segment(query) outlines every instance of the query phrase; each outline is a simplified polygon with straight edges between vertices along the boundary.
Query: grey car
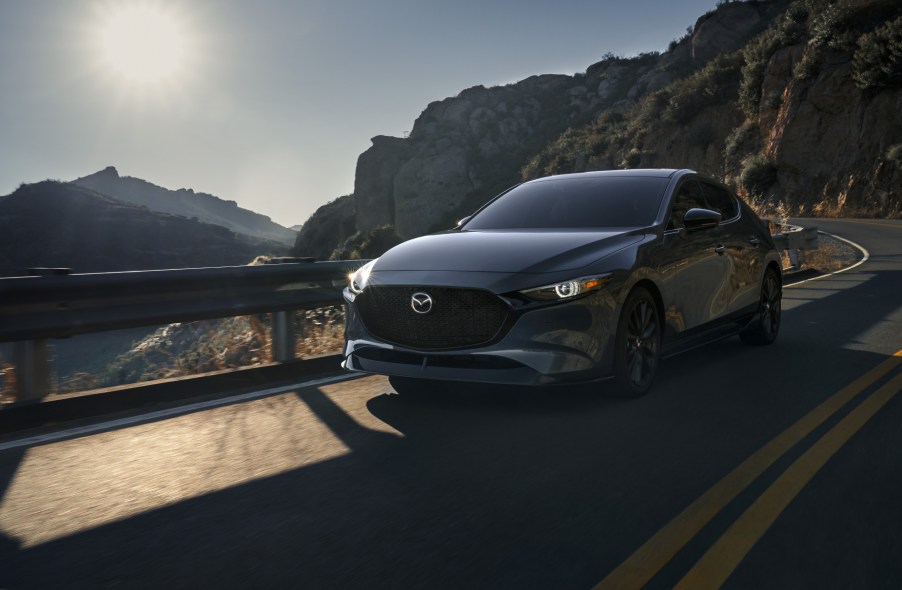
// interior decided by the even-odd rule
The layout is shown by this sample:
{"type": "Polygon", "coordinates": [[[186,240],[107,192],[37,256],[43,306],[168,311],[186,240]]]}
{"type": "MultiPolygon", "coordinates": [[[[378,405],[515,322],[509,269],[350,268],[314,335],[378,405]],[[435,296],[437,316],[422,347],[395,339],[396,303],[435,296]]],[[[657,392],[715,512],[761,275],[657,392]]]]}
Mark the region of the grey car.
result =
{"type": "Polygon", "coordinates": [[[345,369],[389,375],[394,385],[416,383],[415,379],[532,385],[604,380],[613,377],[621,392],[636,397],[650,388],[661,358],[716,339],[737,334],[748,344],[771,344],[778,335],[781,313],[782,277],[780,258],[764,222],[725,185],[691,170],[658,169],[605,171],[553,176],[522,183],[494,198],[452,230],[406,241],[355,271],[344,291],[347,313],[345,369]]]}

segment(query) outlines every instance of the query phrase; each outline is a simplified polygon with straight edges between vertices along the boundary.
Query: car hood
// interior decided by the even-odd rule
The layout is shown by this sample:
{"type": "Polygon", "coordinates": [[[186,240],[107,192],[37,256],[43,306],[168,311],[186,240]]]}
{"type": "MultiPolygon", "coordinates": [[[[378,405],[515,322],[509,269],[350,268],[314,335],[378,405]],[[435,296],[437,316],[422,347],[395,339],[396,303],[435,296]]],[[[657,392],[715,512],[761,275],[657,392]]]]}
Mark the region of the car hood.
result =
{"type": "Polygon", "coordinates": [[[393,248],[380,257],[372,271],[444,271],[522,273],[545,273],[582,268],[641,239],[643,232],[634,229],[627,230],[569,231],[513,231],[509,230],[457,231],[420,237],[403,243],[393,248]]]}

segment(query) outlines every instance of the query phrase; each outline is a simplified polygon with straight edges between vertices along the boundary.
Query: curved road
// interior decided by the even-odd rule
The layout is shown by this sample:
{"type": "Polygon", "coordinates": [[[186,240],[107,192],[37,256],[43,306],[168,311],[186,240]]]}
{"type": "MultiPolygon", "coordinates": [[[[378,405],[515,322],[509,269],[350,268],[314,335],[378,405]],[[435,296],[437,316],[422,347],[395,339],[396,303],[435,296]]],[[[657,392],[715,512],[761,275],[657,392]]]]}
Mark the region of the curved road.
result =
{"type": "Polygon", "coordinates": [[[460,396],[398,396],[381,376],[356,379],[128,426],[58,442],[0,451],[0,588],[194,587],[331,588],[902,588],[902,427],[902,222],[871,220],[802,220],[865,246],[871,258],[855,269],[785,289],[782,334],[774,347],[745,347],[735,338],[665,361],[654,390],[640,400],[622,400],[575,388],[523,393],[497,389],[460,396]]]}

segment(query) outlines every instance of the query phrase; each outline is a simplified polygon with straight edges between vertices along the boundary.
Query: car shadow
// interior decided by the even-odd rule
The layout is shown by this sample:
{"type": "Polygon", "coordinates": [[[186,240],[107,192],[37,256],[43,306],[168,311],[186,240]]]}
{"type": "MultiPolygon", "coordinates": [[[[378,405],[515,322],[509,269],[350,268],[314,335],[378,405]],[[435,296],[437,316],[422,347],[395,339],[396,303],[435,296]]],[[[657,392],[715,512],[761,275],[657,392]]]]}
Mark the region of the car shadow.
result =
{"type": "MultiPolygon", "coordinates": [[[[22,546],[19,541],[0,530],[0,572],[5,572],[0,574],[0,587],[5,587],[3,577],[13,577],[17,575],[15,557],[22,546]]],[[[22,462],[25,452],[21,450],[0,452],[0,507],[5,497],[22,462]]]]}

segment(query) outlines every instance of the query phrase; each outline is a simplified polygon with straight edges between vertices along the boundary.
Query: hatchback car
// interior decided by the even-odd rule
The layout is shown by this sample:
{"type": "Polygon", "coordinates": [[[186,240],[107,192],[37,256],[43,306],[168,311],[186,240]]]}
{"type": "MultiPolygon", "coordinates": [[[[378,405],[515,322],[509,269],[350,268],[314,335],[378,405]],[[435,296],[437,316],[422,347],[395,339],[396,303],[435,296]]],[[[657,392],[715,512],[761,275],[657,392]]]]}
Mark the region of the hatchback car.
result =
{"type": "Polygon", "coordinates": [[[452,230],[413,239],[396,246],[350,275],[344,294],[347,312],[344,368],[393,376],[393,385],[411,383],[410,379],[533,385],[615,379],[622,392],[633,397],[645,393],[652,383],[661,358],[712,340],[737,334],[748,344],[771,344],[780,327],[782,276],[780,258],[764,222],[722,183],[690,170],[611,170],[554,176],[522,183],[494,198],[452,230]]]}

